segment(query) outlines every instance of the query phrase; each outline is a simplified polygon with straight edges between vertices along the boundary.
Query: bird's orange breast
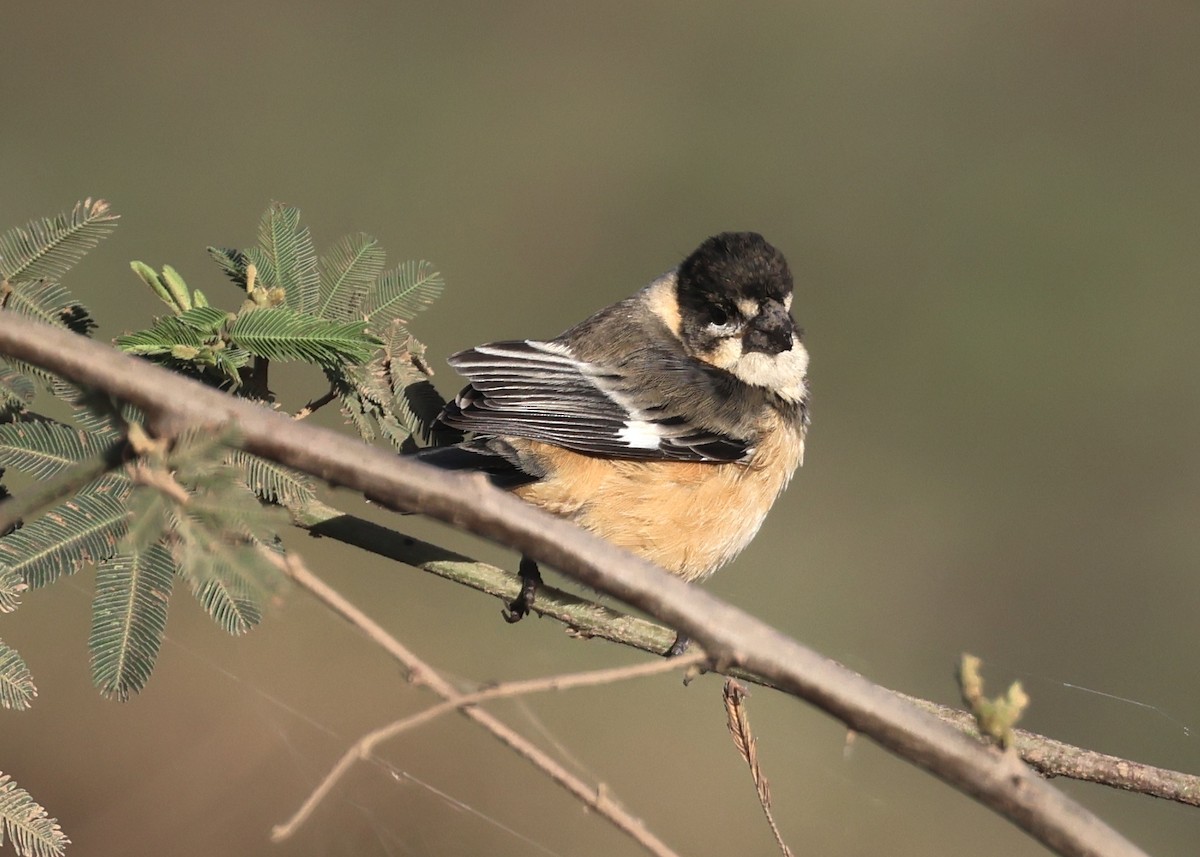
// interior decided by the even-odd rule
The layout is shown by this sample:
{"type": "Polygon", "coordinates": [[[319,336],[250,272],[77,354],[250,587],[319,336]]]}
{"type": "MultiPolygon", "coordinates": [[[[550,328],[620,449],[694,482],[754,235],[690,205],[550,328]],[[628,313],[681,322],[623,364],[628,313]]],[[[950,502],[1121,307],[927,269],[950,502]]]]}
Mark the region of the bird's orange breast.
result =
{"type": "Polygon", "coordinates": [[[775,416],[748,463],[722,463],[622,460],[584,455],[544,443],[516,438],[508,439],[518,449],[536,459],[546,474],[542,480],[516,488],[514,492],[525,500],[559,516],[570,519],[596,534],[644,557],[688,581],[705,578],[738,555],[758,531],[768,511],[803,459],[804,429],[775,416]]]}

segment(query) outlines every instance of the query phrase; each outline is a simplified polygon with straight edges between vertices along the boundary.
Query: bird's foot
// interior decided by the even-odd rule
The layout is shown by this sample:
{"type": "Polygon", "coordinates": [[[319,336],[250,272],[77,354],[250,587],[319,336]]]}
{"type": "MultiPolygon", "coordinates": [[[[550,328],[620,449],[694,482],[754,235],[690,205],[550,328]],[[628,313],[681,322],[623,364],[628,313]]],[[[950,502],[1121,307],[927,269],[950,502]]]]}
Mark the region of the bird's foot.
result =
{"type": "Polygon", "coordinates": [[[521,588],[516,598],[501,611],[505,621],[511,624],[519,621],[531,611],[538,588],[542,582],[540,571],[536,562],[526,557],[522,557],[519,568],[519,576],[521,580],[521,588]]]}

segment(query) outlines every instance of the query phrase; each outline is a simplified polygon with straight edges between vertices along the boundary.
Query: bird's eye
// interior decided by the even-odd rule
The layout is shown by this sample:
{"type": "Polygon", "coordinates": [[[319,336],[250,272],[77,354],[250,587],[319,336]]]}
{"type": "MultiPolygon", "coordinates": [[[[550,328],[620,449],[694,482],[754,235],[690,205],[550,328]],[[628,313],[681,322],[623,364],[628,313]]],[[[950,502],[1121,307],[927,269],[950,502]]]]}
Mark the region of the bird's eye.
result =
{"type": "Polygon", "coordinates": [[[710,324],[715,327],[723,327],[729,323],[729,315],[720,305],[711,305],[707,308],[707,312],[710,324]]]}

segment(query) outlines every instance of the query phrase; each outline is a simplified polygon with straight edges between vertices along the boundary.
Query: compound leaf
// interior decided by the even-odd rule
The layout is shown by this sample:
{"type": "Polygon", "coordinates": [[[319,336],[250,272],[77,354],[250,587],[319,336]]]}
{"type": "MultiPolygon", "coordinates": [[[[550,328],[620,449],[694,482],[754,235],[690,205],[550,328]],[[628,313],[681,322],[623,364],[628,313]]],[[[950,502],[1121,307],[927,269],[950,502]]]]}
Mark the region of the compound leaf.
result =
{"type": "Polygon", "coordinates": [[[328,367],[335,367],[345,362],[356,363],[366,362],[381,342],[366,331],[363,321],[336,323],[299,313],[287,307],[247,309],[235,319],[228,329],[228,335],[233,343],[255,355],[273,360],[296,360],[328,367]]]}
{"type": "Polygon", "coordinates": [[[111,438],[83,431],[64,424],[48,420],[39,420],[0,425],[0,466],[10,467],[39,479],[45,479],[80,461],[103,452],[114,442],[111,438]]]}
{"type": "Polygon", "coordinates": [[[70,500],[54,508],[36,520],[0,539],[0,567],[17,574],[32,588],[47,586],[63,574],[74,574],[84,563],[105,561],[114,555],[118,541],[124,533],[127,513],[124,498],[128,486],[109,476],[90,485],[70,500]]]}
{"type": "Polygon", "coordinates": [[[111,213],[106,201],[88,199],[76,204],[72,210],[50,218],[40,218],[29,222],[26,226],[12,229],[0,236],[0,274],[11,283],[59,279],[82,257],[116,228],[118,216],[111,213]]]}
{"type": "Polygon", "coordinates": [[[28,709],[37,693],[31,674],[26,664],[17,651],[0,640],[0,707],[11,710],[24,710],[28,709]]]}
{"type": "Polygon", "coordinates": [[[62,857],[70,841],[63,832],[55,818],[48,817],[44,808],[35,802],[29,793],[12,781],[10,775],[0,773],[0,846],[6,833],[18,857],[62,857]]]}
{"type": "Polygon", "coordinates": [[[119,554],[97,568],[91,635],[89,639],[94,683],[104,695],[124,701],[144,687],[149,678],[162,643],[167,617],[167,609],[176,568],[168,550],[159,543],[144,550],[126,555],[119,554]]]}
{"type": "Polygon", "coordinates": [[[409,261],[384,274],[368,293],[363,302],[363,314],[371,324],[372,329],[379,329],[394,320],[407,323],[418,312],[424,309],[441,293],[444,283],[442,276],[430,263],[423,261],[415,262],[409,261]]]}
{"type": "Polygon", "coordinates": [[[262,255],[246,252],[246,256],[257,263],[258,275],[267,285],[282,287],[285,291],[286,306],[300,313],[316,313],[320,298],[317,258],[308,228],[300,226],[300,209],[274,202],[264,214],[259,228],[259,243],[262,255]]]}
{"type": "Polygon", "coordinates": [[[327,252],[321,257],[319,265],[320,281],[320,301],[316,311],[318,315],[331,321],[348,321],[354,317],[368,291],[382,273],[385,262],[385,253],[372,236],[361,234],[344,236],[327,252]]]}

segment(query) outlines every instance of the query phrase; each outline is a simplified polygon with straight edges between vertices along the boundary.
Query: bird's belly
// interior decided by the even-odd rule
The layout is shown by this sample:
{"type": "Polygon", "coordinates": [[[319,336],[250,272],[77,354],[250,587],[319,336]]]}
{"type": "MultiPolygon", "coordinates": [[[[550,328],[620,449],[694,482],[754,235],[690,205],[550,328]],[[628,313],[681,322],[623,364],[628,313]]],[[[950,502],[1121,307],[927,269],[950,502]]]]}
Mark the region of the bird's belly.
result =
{"type": "Polygon", "coordinates": [[[690,581],[705,578],[737,556],[755,536],[775,499],[787,484],[803,455],[803,438],[799,432],[780,432],[774,448],[758,448],[752,464],[617,460],[597,458],[539,444],[535,451],[550,470],[548,478],[515,489],[516,495],[555,514],[568,518],[594,533],[641,556],[690,581]]]}

